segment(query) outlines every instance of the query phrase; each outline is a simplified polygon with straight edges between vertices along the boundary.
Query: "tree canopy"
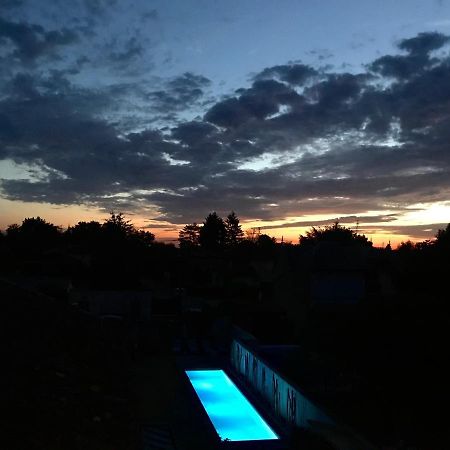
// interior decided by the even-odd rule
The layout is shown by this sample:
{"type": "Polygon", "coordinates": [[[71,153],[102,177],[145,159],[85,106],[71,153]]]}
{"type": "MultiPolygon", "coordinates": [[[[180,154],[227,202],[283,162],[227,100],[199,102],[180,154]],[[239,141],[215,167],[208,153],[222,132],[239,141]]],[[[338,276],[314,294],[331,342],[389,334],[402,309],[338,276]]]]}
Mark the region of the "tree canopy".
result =
{"type": "Polygon", "coordinates": [[[341,225],[337,221],[330,225],[323,227],[312,227],[311,230],[306,232],[306,235],[300,235],[299,242],[300,246],[315,245],[321,242],[332,242],[350,245],[359,245],[371,247],[373,243],[369,241],[365,235],[361,235],[351,229],[341,225]]]}
{"type": "Polygon", "coordinates": [[[226,239],[226,243],[230,246],[234,246],[238,244],[242,240],[244,236],[239,220],[234,211],[231,212],[227,217],[225,221],[226,239]]]}
{"type": "Polygon", "coordinates": [[[220,248],[223,248],[226,242],[226,229],[225,224],[222,218],[218,216],[216,212],[212,212],[206,217],[200,230],[199,239],[200,245],[206,249],[212,250],[216,250],[220,248]]]}
{"type": "Polygon", "coordinates": [[[124,237],[128,237],[134,235],[137,231],[131,221],[125,219],[123,213],[117,213],[111,212],[109,218],[104,220],[103,229],[108,233],[112,235],[124,237]]]}
{"type": "Polygon", "coordinates": [[[179,233],[178,241],[179,241],[180,248],[191,248],[199,246],[200,234],[200,226],[195,222],[192,224],[186,224],[183,228],[179,233]]]}
{"type": "Polygon", "coordinates": [[[60,227],[54,225],[39,217],[33,217],[31,218],[25,218],[20,226],[16,224],[9,225],[6,231],[6,236],[8,241],[17,243],[18,245],[32,249],[46,249],[55,245],[62,235],[60,227]]]}
{"type": "Polygon", "coordinates": [[[450,248],[450,222],[446,227],[445,229],[439,229],[436,235],[435,245],[439,247],[440,248],[449,250],[450,248]]]}

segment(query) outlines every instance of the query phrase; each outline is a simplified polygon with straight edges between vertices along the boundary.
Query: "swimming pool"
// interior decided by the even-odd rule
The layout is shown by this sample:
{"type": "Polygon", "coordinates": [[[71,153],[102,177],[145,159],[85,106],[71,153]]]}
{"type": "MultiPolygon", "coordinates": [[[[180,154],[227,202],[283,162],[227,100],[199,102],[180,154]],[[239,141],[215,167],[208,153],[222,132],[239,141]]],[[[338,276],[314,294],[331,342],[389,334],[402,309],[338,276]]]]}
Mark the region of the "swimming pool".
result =
{"type": "Polygon", "coordinates": [[[238,441],[261,440],[273,440],[279,438],[259,414],[247,399],[230,379],[223,370],[188,370],[186,373],[203,406],[215,428],[219,436],[223,440],[238,441]]]}

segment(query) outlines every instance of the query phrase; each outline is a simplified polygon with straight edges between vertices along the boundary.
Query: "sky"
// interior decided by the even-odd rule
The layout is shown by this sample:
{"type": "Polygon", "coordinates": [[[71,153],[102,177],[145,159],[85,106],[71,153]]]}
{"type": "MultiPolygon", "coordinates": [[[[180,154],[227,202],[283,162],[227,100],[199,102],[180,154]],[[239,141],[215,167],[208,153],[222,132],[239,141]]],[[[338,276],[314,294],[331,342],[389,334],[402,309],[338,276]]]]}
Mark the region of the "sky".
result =
{"type": "Polygon", "coordinates": [[[369,236],[376,245],[429,239],[450,221],[450,1],[444,0],[271,0],[133,0],[0,0],[0,230],[27,217],[40,216],[64,228],[81,220],[104,220],[110,211],[123,212],[138,227],[152,231],[158,239],[170,241],[186,223],[201,223],[209,212],[216,211],[224,217],[234,209],[245,229],[259,226],[262,232],[293,243],[311,227],[339,222],[369,236]]]}

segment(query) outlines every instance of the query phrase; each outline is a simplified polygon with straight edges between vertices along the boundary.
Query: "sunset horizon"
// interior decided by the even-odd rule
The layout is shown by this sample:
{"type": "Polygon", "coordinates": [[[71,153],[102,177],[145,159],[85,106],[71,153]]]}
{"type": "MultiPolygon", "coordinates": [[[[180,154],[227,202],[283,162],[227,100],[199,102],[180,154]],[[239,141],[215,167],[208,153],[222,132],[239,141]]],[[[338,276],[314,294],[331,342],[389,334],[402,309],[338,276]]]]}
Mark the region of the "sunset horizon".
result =
{"type": "Polygon", "coordinates": [[[269,2],[258,2],[260,9],[234,2],[226,6],[191,2],[172,4],[138,2],[133,9],[114,1],[80,2],[63,9],[59,2],[43,2],[41,9],[22,1],[10,1],[0,11],[0,43],[2,47],[0,118],[0,229],[37,215],[64,228],[84,220],[103,220],[111,210],[124,212],[138,228],[151,230],[160,241],[174,241],[184,224],[200,222],[211,210],[223,215],[236,210],[244,228],[258,227],[271,236],[295,243],[308,228],[338,221],[367,235],[377,246],[430,239],[450,221],[450,164],[448,144],[448,128],[450,21],[450,5],[436,1],[427,9],[419,2],[386,4],[382,13],[375,6],[348,0],[347,8],[330,2],[326,14],[314,5],[287,1],[284,8],[276,8],[269,2]],[[321,34],[314,24],[319,23],[330,32],[321,34]]]}
{"type": "MultiPolygon", "coordinates": [[[[244,232],[258,229],[261,234],[266,234],[280,242],[298,244],[300,235],[304,235],[313,228],[323,228],[337,222],[341,225],[367,237],[375,247],[384,247],[389,244],[394,249],[403,242],[411,241],[415,243],[434,239],[438,230],[445,229],[448,223],[425,223],[413,225],[390,225],[385,229],[370,222],[371,216],[351,216],[318,216],[291,218],[285,221],[281,220],[272,222],[252,220],[240,221],[244,232]],[[394,233],[388,231],[392,228],[399,231],[394,233]]],[[[52,207],[46,209],[37,204],[31,211],[28,204],[25,209],[33,213],[26,215],[22,215],[18,212],[2,217],[3,221],[0,225],[0,232],[5,233],[8,227],[13,224],[20,225],[25,218],[39,217],[59,227],[64,231],[80,222],[96,221],[102,223],[107,220],[111,212],[120,213],[138,229],[152,232],[155,236],[156,241],[178,244],[179,231],[189,223],[173,225],[162,222],[150,224],[148,219],[134,215],[133,212],[117,210],[113,211],[97,211],[93,213],[92,209],[86,208],[58,208],[52,207]],[[67,209],[71,210],[69,215],[67,209]]],[[[207,214],[216,210],[210,210],[193,222],[201,226],[207,214]]],[[[224,218],[230,211],[218,214],[224,218]]],[[[239,211],[235,211],[238,217],[240,217],[239,211]]]]}

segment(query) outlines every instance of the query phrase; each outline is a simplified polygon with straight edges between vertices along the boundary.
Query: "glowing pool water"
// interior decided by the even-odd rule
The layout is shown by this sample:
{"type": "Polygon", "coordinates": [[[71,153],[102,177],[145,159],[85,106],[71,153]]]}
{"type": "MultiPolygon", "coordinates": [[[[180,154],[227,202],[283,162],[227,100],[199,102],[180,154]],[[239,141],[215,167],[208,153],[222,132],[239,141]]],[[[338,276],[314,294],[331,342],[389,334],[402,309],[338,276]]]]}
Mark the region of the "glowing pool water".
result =
{"type": "Polygon", "coordinates": [[[185,371],[201,402],[216,430],[222,440],[238,441],[259,440],[271,440],[278,439],[278,437],[231,380],[228,377],[223,370],[192,370],[185,371]]]}

